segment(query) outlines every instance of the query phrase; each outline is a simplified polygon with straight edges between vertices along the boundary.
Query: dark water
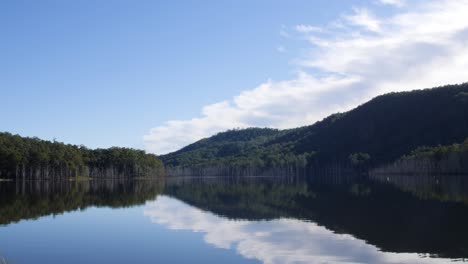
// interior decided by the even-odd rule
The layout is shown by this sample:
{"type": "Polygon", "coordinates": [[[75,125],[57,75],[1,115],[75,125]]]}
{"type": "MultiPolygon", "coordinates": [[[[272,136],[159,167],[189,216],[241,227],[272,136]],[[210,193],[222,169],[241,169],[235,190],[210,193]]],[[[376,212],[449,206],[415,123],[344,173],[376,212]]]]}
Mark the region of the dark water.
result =
{"type": "Polygon", "coordinates": [[[335,177],[306,181],[265,178],[235,179],[199,179],[179,178],[162,181],[131,181],[54,182],[0,182],[0,263],[145,263],[445,263],[468,261],[468,219],[468,180],[463,177],[434,177],[394,176],[371,179],[358,179],[335,177]]]}

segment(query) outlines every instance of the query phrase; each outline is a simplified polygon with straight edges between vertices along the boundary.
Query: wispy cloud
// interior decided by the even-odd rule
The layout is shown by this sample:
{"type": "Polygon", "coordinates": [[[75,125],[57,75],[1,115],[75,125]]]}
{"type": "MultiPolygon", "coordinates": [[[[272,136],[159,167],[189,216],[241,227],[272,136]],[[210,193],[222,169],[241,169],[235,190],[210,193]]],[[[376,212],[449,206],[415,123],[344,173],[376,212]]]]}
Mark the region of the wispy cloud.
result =
{"type": "MultiPolygon", "coordinates": [[[[251,90],[247,90],[229,100],[204,107],[200,117],[182,121],[174,120],[152,129],[144,138],[147,151],[166,154],[196,140],[230,128],[254,126],[262,126],[286,128],[310,124],[334,112],[347,110],[377,95],[388,92],[430,87],[452,83],[460,83],[468,81],[468,21],[468,0],[442,0],[440,1],[425,1],[417,5],[401,8],[394,16],[378,17],[367,7],[357,8],[329,23],[325,33],[309,29],[304,25],[294,26],[294,32],[285,32],[289,35],[299,34],[309,41],[309,50],[307,54],[295,60],[302,69],[294,79],[281,81],[268,81],[251,90]]],[[[395,4],[400,1],[387,1],[395,4]]]]}
{"type": "Polygon", "coordinates": [[[322,30],[322,28],[316,26],[301,24],[295,26],[295,30],[301,33],[319,32],[323,31],[322,30]]]}
{"type": "Polygon", "coordinates": [[[348,15],[344,17],[350,24],[362,27],[367,30],[375,32],[379,32],[381,30],[380,25],[381,23],[378,18],[375,17],[368,9],[364,8],[354,8],[354,14],[350,15],[348,15]]]}
{"type": "Polygon", "coordinates": [[[288,31],[286,26],[285,25],[281,25],[281,28],[279,33],[281,37],[282,36],[284,38],[290,38],[290,33],[288,31]]]}
{"type": "Polygon", "coordinates": [[[378,0],[379,2],[383,4],[396,6],[399,7],[403,7],[406,3],[406,1],[404,0],[378,0]]]}

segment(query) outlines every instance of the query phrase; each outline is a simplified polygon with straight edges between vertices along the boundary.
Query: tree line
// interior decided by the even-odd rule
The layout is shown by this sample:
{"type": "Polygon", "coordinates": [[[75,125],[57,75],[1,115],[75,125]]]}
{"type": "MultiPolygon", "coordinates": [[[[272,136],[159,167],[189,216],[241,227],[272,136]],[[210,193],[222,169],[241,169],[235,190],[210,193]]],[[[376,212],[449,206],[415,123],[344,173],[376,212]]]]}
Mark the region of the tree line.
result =
{"type": "Polygon", "coordinates": [[[60,179],[72,177],[117,178],[154,177],[163,175],[164,171],[164,166],[157,156],[152,154],[148,154],[143,151],[129,148],[122,148],[114,147],[107,149],[90,149],[83,146],[70,145],[55,141],[48,141],[35,138],[22,137],[18,135],[13,135],[9,133],[0,133],[0,178],[29,180],[46,179],[60,179]]]}

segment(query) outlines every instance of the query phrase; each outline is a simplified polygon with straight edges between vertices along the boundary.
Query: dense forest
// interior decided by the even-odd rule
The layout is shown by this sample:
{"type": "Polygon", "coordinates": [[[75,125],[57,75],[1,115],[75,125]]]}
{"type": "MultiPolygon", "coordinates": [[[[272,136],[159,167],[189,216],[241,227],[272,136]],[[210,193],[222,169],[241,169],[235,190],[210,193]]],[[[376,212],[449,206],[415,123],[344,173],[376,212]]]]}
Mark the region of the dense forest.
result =
{"type": "Polygon", "coordinates": [[[334,170],[347,169],[362,171],[391,163],[421,146],[430,146],[447,145],[463,142],[468,136],[468,83],[458,85],[453,85],[428,89],[394,93],[379,96],[350,111],[332,115],[312,125],[294,129],[282,130],[255,128],[232,130],[201,140],[178,151],[162,156],[168,175],[191,175],[195,174],[208,175],[243,175],[254,174],[259,175],[268,174],[274,169],[280,169],[280,172],[294,174],[309,169],[317,170],[327,168],[334,170]]]}
{"type": "Polygon", "coordinates": [[[456,175],[461,174],[468,174],[468,138],[461,144],[454,144],[446,146],[441,145],[434,147],[430,147],[422,146],[413,151],[409,154],[404,156],[394,163],[371,170],[371,174],[448,174],[452,174],[456,175]]]}
{"type": "Polygon", "coordinates": [[[282,175],[296,174],[302,172],[313,153],[307,153],[295,154],[287,143],[283,144],[267,145],[271,140],[286,132],[273,129],[263,128],[250,128],[239,130],[230,130],[226,132],[220,133],[210,138],[201,140],[178,151],[161,157],[166,165],[168,175],[223,175],[227,176],[250,175],[266,175],[270,176],[276,174],[280,171],[282,175]]]}
{"type": "MultiPolygon", "coordinates": [[[[161,157],[164,161],[166,165],[173,166],[184,165],[207,165],[227,162],[234,165],[239,164],[251,164],[255,166],[260,166],[264,163],[271,163],[268,165],[274,165],[275,162],[273,158],[270,160],[266,149],[264,149],[264,144],[277,136],[280,132],[279,130],[266,128],[248,128],[246,129],[236,129],[223,132],[209,138],[206,138],[185,147],[177,151],[161,157]]],[[[274,155],[280,155],[279,150],[274,155]]]]}
{"type": "Polygon", "coordinates": [[[9,133],[0,133],[0,178],[7,179],[61,179],[73,177],[116,178],[155,177],[164,175],[164,167],[162,163],[155,155],[147,154],[143,151],[127,148],[120,148],[114,147],[107,149],[89,149],[83,146],[70,145],[54,141],[54,142],[42,140],[35,138],[22,137],[18,135],[13,135],[9,133]]]}

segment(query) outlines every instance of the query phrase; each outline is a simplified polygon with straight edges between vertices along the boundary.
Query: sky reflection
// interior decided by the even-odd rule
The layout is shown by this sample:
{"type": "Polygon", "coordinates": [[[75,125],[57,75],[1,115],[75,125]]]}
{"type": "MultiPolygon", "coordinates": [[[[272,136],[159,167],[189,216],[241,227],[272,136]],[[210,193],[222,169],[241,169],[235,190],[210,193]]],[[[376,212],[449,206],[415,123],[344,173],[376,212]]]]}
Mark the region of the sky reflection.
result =
{"type": "Polygon", "coordinates": [[[245,258],[258,260],[264,263],[378,263],[451,263],[452,259],[430,258],[424,254],[410,253],[399,253],[381,252],[378,248],[350,235],[344,234],[336,234],[324,227],[311,222],[293,219],[281,219],[265,221],[231,220],[197,208],[167,196],[159,196],[155,201],[149,202],[144,206],[144,215],[150,218],[153,223],[161,224],[172,230],[187,230],[204,233],[205,242],[219,248],[230,249],[234,250],[245,258]]]}

